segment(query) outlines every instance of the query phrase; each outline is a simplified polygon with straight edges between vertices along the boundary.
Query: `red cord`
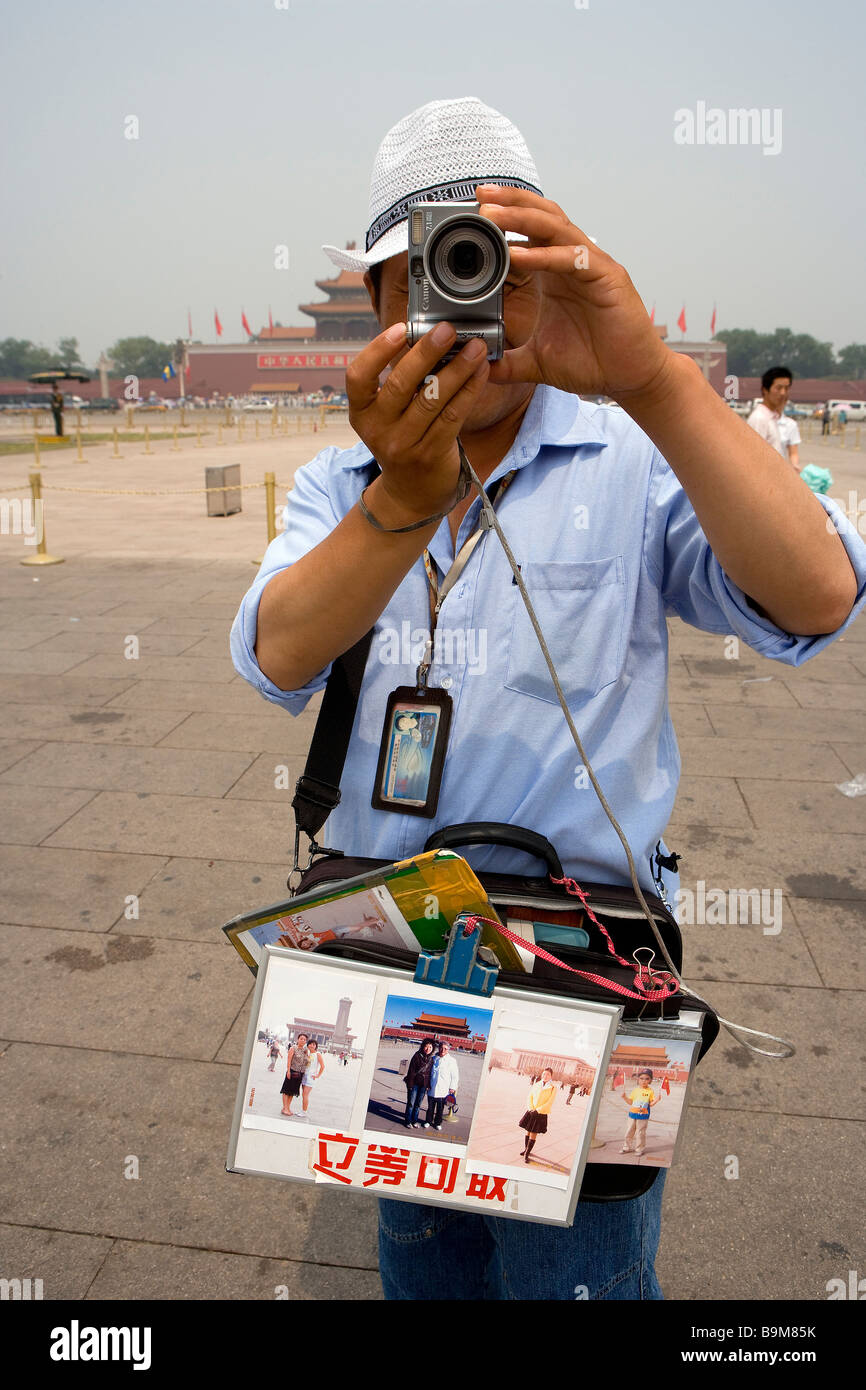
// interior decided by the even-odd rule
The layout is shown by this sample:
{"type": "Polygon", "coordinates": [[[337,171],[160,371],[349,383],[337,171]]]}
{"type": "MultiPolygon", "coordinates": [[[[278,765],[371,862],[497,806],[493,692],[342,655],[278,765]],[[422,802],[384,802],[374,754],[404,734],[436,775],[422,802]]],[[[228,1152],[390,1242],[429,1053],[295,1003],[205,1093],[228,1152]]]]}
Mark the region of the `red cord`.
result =
{"type": "Polygon", "coordinates": [[[605,936],[610,952],[620,964],[636,970],[634,980],[635,990],[631,990],[596,973],[578,970],[566,964],[542,948],[526,941],[496,920],[473,914],[467,916],[464,921],[464,934],[469,935],[479,923],[487,923],[507,939],[538,957],[620,995],[645,1002],[653,1002],[667,999],[679,991],[679,984],[670,972],[662,971],[653,972],[648,966],[633,966],[617,953],[610,935],[594,915],[588,905],[584,891],[571,879],[551,880],[556,883],[565,883],[568,890],[579,896],[590,918],[599,928],[605,936]],[[657,980],[661,982],[661,987],[654,987],[657,980]]]}

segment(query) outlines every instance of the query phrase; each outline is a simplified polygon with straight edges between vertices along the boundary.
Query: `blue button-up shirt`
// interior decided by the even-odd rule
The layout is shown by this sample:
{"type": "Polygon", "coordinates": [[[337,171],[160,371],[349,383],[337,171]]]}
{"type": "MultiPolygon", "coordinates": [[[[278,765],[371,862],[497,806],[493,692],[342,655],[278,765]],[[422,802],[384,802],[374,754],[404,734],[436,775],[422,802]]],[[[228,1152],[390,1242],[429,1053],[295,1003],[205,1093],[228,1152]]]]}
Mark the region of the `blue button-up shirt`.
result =
{"type": "MultiPolygon", "coordinates": [[[[495,507],[526,584],[588,758],[635,854],[642,886],[653,888],[649,860],[674,806],[681,764],[667,703],[668,614],[706,631],[738,637],[763,655],[796,666],[818,653],[846,628],[866,598],[866,545],[834,502],[818,498],[835,521],[858,578],[858,602],[836,634],[803,637],[789,634],[756,612],[713,555],[682,485],[651,441],[621,409],[589,404],[551,387],[537,386],[511,449],[487,480],[518,470],[495,507]]],[[[428,585],[421,557],[396,590],[376,624],[342,782],[342,798],[319,839],[347,854],[394,860],[419,852],[433,829],[464,821],[499,821],[532,828],[554,843],[567,874],[593,882],[630,883],[622,847],[583,771],[530,620],[498,539],[491,531],[483,537],[441,609],[430,685],[447,687],[453,700],[452,725],[435,819],[372,809],[371,802],[388,696],[397,685],[412,685],[429,626],[428,585]]],[[[325,684],[330,665],[297,691],[281,691],[261,672],[254,654],[259,599],[270,578],[319,544],[351,509],[379,470],[365,444],[346,450],[328,447],[298,471],[286,505],[284,532],[271,543],[232,628],[234,666],[267,699],[297,715],[325,684]]],[[[463,851],[475,870],[538,874],[543,866],[526,854],[496,846],[463,851]]],[[[446,519],[428,546],[442,580],[455,555],[446,519]]],[[[457,549],[477,527],[481,503],[477,497],[460,526],[457,549]]]]}

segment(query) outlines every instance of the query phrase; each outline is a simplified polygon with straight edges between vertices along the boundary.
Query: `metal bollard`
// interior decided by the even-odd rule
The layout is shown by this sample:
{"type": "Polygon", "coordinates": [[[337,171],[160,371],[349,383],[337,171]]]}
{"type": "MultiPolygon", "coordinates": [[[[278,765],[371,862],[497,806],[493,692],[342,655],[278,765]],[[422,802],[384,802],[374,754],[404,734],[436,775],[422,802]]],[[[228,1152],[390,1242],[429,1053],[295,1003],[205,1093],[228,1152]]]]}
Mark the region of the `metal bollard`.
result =
{"type": "Polygon", "coordinates": [[[41,473],[37,471],[32,471],[29,478],[31,490],[33,511],[33,519],[38,531],[37,549],[36,553],[25,557],[19,562],[23,565],[32,566],[41,566],[52,565],[64,562],[64,557],[56,557],[48,554],[45,537],[44,518],[44,510],[42,498],[42,486],[41,473]]]}
{"type": "MultiPolygon", "coordinates": [[[[266,520],[268,544],[276,538],[277,533],[275,511],[275,474],[267,471],[264,476],[264,483],[266,510],[266,520]]],[[[261,566],[263,556],[251,561],[257,566],[261,566]]]]}

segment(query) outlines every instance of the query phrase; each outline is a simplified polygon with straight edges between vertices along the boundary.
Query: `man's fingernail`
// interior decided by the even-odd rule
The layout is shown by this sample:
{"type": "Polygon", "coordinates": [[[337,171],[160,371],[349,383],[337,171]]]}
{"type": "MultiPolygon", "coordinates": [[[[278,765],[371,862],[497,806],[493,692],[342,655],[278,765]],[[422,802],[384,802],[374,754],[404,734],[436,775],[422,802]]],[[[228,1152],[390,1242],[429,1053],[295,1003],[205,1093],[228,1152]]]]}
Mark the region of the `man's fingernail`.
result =
{"type": "Polygon", "coordinates": [[[391,326],[387,331],[386,336],[389,341],[396,343],[403,341],[406,336],[406,323],[402,323],[391,326]]]}
{"type": "Polygon", "coordinates": [[[494,183],[483,183],[475,186],[478,188],[491,191],[499,191],[500,186],[494,183]]]}
{"type": "Polygon", "coordinates": [[[454,331],[450,324],[443,321],[436,325],[431,334],[431,339],[436,345],[445,344],[452,336],[454,331]]]}
{"type": "Polygon", "coordinates": [[[482,355],[486,355],[486,345],[480,338],[474,338],[462,349],[462,355],[470,361],[482,355]]]}

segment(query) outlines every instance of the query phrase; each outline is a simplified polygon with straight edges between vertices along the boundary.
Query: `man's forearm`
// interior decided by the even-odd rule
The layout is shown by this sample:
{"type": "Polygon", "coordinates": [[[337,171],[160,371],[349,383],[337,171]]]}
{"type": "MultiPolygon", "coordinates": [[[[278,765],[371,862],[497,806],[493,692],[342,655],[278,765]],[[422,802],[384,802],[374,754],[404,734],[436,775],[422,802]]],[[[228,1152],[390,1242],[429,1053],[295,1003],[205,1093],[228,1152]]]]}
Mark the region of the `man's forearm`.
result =
{"type": "MultiPolygon", "coordinates": [[[[257,623],[256,656],[261,670],[281,691],[298,689],[363,636],[371,628],[436,531],[438,521],[418,530],[396,535],[376,531],[355,506],[327,538],[288,569],[277,573],[262,592],[257,623]]],[[[384,527],[397,527],[421,519],[403,512],[382,489],[381,477],[376,479],[365,493],[365,503],[384,527]]]]}
{"type": "Polygon", "coordinates": [[[639,396],[621,397],[620,404],[649,436],[680,479],[714,554],[728,575],[780,627],[799,636],[833,631],[844,621],[856,598],[856,577],[838,534],[828,524],[823,507],[789,465],[730,409],[705,380],[698,366],[686,356],[671,351],[664,370],[651,389],[639,396]]]}

